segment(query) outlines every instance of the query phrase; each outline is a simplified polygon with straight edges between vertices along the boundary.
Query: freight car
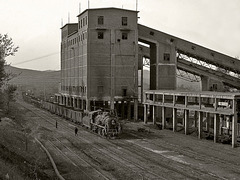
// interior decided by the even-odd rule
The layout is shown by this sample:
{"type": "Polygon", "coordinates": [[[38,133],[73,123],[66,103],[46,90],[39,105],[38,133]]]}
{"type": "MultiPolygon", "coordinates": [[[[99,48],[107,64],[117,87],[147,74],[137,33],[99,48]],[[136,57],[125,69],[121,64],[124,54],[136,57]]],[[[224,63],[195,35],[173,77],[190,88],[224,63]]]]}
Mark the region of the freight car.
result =
{"type": "Polygon", "coordinates": [[[50,102],[42,101],[32,97],[24,95],[24,100],[35,105],[36,106],[47,110],[52,113],[56,114],[60,116],[77,124],[79,124],[88,128],[94,132],[97,133],[102,136],[109,137],[115,137],[119,135],[122,131],[122,127],[117,116],[116,115],[113,110],[107,111],[105,111],[101,109],[95,111],[85,112],[81,110],[76,110],[69,108],[56,104],[50,102]]]}

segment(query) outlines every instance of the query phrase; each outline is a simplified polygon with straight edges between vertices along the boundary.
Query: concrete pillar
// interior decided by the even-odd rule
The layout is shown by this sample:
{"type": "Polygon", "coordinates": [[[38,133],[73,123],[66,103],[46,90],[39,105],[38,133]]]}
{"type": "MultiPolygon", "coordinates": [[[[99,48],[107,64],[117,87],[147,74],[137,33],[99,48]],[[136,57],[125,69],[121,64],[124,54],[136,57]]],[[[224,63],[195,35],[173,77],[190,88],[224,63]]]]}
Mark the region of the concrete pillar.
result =
{"type": "MultiPolygon", "coordinates": [[[[177,70],[176,63],[176,50],[174,44],[168,43],[170,44],[157,43],[156,46],[157,52],[156,65],[157,63],[156,70],[156,88],[159,89],[167,89],[172,90],[176,89],[176,68],[177,70]]],[[[152,62],[152,58],[150,56],[150,58],[152,62]]]]}
{"type": "Polygon", "coordinates": [[[214,114],[214,142],[215,144],[218,140],[219,132],[219,114],[214,114]]]}
{"type": "Polygon", "coordinates": [[[114,110],[114,99],[115,98],[111,99],[110,104],[110,109],[114,110]]]}
{"type": "MultiPolygon", "coordinates": [[[[153,105],[153,113],[152,111],[153,115],[153,123],[155,126],[156,122],[156,111],[157,107],[153,105]]],[[[155,104],[155,92],[153,95],[153,104],[155,104]]]]}
{"type": "Polygon", "coordinates": [[[69,97],[66,96],[66,105],[68,108],[69,104],[69,97]]]}
{"type": "Polygon", "coordinates": [[[183,126],[185,127],[185,110],[183,110],[182,125],[183,126]]]}
{"type": "Polygon", "coordinates": [[[118,112],[119,109],[119,102],[117,100],[115,103],[115,107],[118,112]]]}
{"type": "Polygon", "coordinates": [[[123,100],[121,103],[121,116],[124,120],[125,116],[125,104],[123,100]]]}
{"type": "Polygon", "coordinates": [[[84,99],[82,97],[81,102],[81,109],[84,110],[84,99]]]}
{"type": "Polygon", "coordinates": [[[80,109],[80,101],[78,96],[77,101],[77,109],[80,109]]]}
{"type": "Polygon", "coordinates": [[[127,101],[127,110],[128,108],[127,115],[127,119],[130,120],[131,120],[131,102],[129,101],[127,101]]]}
{"type": "Polygon", "coordinates": [[[194,114],[194,127],[196,128],[198,125],[197,126],[198,122],[197,115],[197,111],[195,111],[194,114]]]}
{"type": "Polygon", "coordinates": [[[93,103],[93,107],[95,108],[93,108],[95,112],[96,108],[96,101],[94,99],[93,103]]]}
{"type": "Polygon", "coordinates": [[[177,130],[177,109],[175,108],[173,108],[173,132],[176,132],[177,130]]]}
{"type": "Polygon", "coordinates": [[[233,100],[233,107],[234,115],[232,117],[232,148],[236,147],[237,143],[237,126],[238,116],[236,110],[237,112],[237,104],[236,100],[233,100]]]}
{"type": "Polygon", "coordinates": [[[138,99],[134,99],[134,120],[137,121],[138,121],[138,99]]]}
{"type": "Polygon", "coordinates": [[[201,139],[202,137],[203,126],[202,128],[203,124],[202,126],[203,122],[202,124],[203,121],[203,112],[199,112],[199,116],[198,125],[198,138],[201,139]]]}
{"type": "Polygon", "coordinates": [[[72,107],[75,108],[75,97],[72,97],[72,107]]]}
{"type": "Polygon", "coordinates": [[[202,103],[201,95],[199,95],[199,109],[201,109],[202,103]]]}
{"type": "Polygon", "coordinates": [[[147,124],[147,109],[148,109],[146,104],[144,104],[144,124],[147,124]]]}
{"type": "Polygon", "coordinates": [[[216,97],[214,100],[214,107],[215,111],[217,111],[218,103],[218,99],[216,97]]]}
{"type": "Polygon", "coordinates": [[[210,117],[208,112],[206,112],[206,131],[209,132],[210,126],[210,117]]]}
{"type": "Polygon", "coordinates": [[[91,111],[90,104],[90,100],[87,99],[86,102],[86,109],[88,112],[91,111]]]}
{"type": "Polygon", "coordinates": [[[157,84],[156,86],[157,80],[157,66],[156,66],[158,63],[158,52],[156,44],[150,44],[150,60],[151,58],[150,63],[150,89],[153,90],[157,89],[157,84]]]}
{"type": "Polygon", "coordinates": [[[72,98],[70,97],[68,97],[68,102],[69,100],[68,105],[70,107],[72,107],[72,98]]]}
{"type": "Polygon", "coordinates": [[[222,130],[223,122],[223,118],[220,114],[219,119],[219,135],[222,135],[223,131],[222,133],[223,128],[222,130]]]}
{"type": "Polygon", "coordinates": [[[63,96],[60,96],[60,102],[58,103],[63,104],[63,96]]]}
{"type": "Polygon", "coordinates": [[[185,135],[188,135],[189,133],[189,110],[183,110],[185,111],[184,115],[185,123],[185,135]]]}
{"type": "MultiPolygon", "coordinates": [[[[143,103],[143,66],[141,66],[142,70],[141,68],[141,103],[143,103]]],[[[141,60],[141,62],[142,62],[142,61],[141,60]]]]}
{"type": "Polygon", "coordinates": [[[156,122],[156,108],[158,107],[154,106],[153,107],[153,123],[155,126],[156,122]]]}
{"type": "Polygon", "coordinates": [[[165,129],[166,127],[166,107],[162,107],[162,129],[165,129]]]}

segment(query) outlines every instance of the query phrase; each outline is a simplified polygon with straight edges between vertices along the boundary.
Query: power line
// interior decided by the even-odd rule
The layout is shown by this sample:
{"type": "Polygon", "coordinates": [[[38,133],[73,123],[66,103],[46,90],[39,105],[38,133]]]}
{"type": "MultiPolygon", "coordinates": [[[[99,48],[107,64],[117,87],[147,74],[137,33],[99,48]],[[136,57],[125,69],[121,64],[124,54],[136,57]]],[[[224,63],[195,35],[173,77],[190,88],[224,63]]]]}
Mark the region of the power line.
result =
{"type": "Polygon", "coordinates": [[[58,52],[54,52],[56,53],[53,53],[42,56],[28,60],[19,62],[12,65],[17,65],[22,64],[33,61],[44,58],[58,54],[60,53],[58,52]]]}

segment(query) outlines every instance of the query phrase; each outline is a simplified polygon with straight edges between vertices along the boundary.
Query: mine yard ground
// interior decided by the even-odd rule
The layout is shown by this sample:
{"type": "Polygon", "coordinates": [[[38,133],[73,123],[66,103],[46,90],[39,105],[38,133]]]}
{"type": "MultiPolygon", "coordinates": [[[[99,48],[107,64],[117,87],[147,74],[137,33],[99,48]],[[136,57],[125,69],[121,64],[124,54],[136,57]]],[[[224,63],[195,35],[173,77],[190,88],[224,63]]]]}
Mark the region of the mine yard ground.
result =
{"type": "Polygon", "coordinates": [[[111,179],[127,180],[164,179],[227,179],[240,179],[240,147],[234,148],[227,144],[215,143],[211,140],[199,139],[193,134],[185,136],[182,131],[173,133],[171,130],[161,130],[156,126],[150,124],[145,126],[142,122],[137,122],[122,120],[123,128],[123,132],[118,138],[114,139],[104,138],[79,125],[75,124],[45,110],[36,107],[25,102],[19,97],[17,101],[11,104],[11,114],[7,117],[1,116],[0,129],[0,179],[58,179],[53,167],[46,153],[38,142],[41,142],[51,155],[61,176],[66,180],[111,179]],[[79,130],[76,137],[74,133],[74,128],[77,126],[79,130]]]}

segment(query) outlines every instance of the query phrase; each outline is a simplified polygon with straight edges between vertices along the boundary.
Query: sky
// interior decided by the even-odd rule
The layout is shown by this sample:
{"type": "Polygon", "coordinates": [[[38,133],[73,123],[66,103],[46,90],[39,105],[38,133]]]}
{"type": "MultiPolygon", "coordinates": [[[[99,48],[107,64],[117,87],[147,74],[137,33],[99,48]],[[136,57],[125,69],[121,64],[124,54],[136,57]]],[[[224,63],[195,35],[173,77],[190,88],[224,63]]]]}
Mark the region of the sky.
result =
{"type": "MultiPolygon", "coordinates": [[[[89,8],[95,8],[112,7],[136,10],[136,3],[139,17],[138,23],[178,37],[233,57],[240,57],[240,0],[89,0],[89,8]]],[[[12,38],[15,45],[19,46],[19,50],[13,57],[7,57],[6,61],[13,66],[21,68],[39,70],[60,70],[60,60],[61,24],[65,25],[68,21],[68,13],[70,16],[70,23],[77,23],[77,15],[82,11],[88,8],[88,0],[0,0],[0,34],[7,34],[12,38]]]]}

